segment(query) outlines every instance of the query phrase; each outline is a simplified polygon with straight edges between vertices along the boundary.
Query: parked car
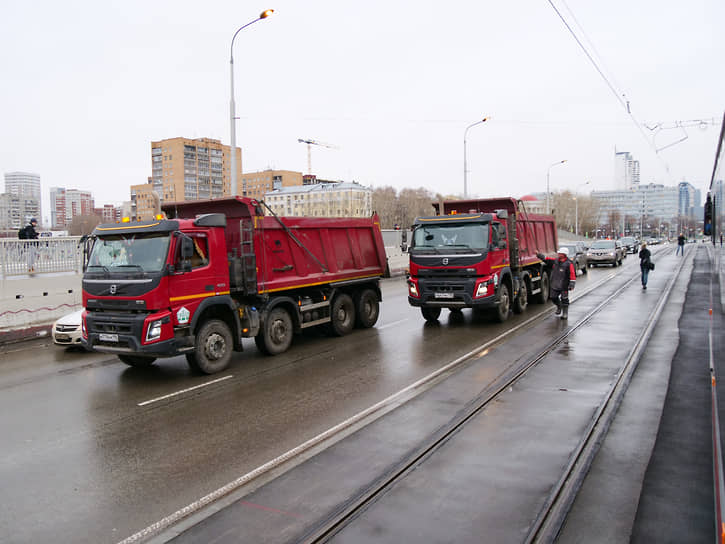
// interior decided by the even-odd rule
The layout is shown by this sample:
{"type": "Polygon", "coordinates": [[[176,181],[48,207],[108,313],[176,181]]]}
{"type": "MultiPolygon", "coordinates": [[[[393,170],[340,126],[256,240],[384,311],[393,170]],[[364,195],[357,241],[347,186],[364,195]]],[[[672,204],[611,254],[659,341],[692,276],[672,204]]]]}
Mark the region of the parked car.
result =
{"type": "Polygon", "coordinates": [[[574,242],[572,243],[563,243],[559,246],[569,249],[569,258],[573,263],[575,268],[575,272],[581,270],[582,274],[587,274],[587,254],[582,242],[574,242]]]}
{"type": "Polygon", "coordinates": [[[82,332],[81,325],[82,315],[83,309],[80,309],[64,316],[55,321],[52,327],[52,340],[57,345],[68,347],[83,347],[81,341],[82,332]]]}
{"type": "Polygon", "coordinates": [[[623,246],[626,253],[630,253],[634,254],[639,252],[639,241],[633,237],[622,237],[619,241],[623,246]]]}
{"type": "Polygon", "coordinates": [[[622,264],[624,257],[624,250],[622,244],[617,240],[597,240],[591,244],[587,254],[588,265],[591,266],[602,264],[610,264],[615,267],[622,264]]]}

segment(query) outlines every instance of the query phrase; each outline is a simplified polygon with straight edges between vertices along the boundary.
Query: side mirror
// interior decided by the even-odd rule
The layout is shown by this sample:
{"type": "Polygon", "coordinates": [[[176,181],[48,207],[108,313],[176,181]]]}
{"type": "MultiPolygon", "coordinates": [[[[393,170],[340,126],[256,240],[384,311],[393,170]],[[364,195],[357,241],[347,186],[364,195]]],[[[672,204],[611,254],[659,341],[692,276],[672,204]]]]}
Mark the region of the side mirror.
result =
{"type": "Polygon", "coordinates": [[[189,260],[193,256],[194,248],[192,239],[186,236],[181,239],[181,260],[189,260]]]}

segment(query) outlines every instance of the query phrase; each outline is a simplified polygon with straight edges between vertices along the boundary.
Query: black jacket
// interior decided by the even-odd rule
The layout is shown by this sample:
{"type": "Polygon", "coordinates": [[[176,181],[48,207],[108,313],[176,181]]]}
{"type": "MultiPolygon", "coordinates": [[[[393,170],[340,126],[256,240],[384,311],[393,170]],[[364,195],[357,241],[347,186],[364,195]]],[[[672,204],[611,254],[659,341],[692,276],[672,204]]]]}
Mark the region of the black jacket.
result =
{"type": "Polygon", "coordinates": [[[32,224],[29,224],[24,227],[25,233],[25,239],[38,239],[39,235],[32,224]]]}
{"type": "Polygon", "coordinates": [[[644,268],[648,266],[650,261],[651,253],[647,248],[643,248],[639,253],[640,263],[640,268],[644,268]]]}
{"type": "Polygon", "coordinates": [[[540,253],[537,253],[537,257],[544,261],[546,265],[551,267],[550,284],[550,289],[558,291],[566,291],[574,288],[576,280],[576,271],[573,262],[567,258],[562,261],[557,258],[547,257],[540,253]]]}

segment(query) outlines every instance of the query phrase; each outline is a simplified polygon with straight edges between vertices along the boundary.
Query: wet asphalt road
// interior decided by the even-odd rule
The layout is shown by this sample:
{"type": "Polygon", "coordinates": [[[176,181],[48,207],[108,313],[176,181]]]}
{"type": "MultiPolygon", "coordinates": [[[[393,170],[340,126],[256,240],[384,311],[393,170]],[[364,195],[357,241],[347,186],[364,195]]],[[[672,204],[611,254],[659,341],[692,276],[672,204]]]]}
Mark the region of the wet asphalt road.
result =
{"type": "MultiPolygon", "coordinates": [[[[131,369],[108,355],[67,351],[42,340],[5,347],[0,352],[0,474],[4,498],[0,507],[0,541],[116,543],[400,390],[550,306],[533,305],[521,316],[512,316],[504,326],[474,319],[469,310],[458,316],[444,310],[439,324],[425,324],[418,310],[408,307],[403,278],[384,281],[380,320],[374,329],[358,330],[343,339],[311,334],[297,338],[289,352],[272,358],[259,355],[252,341],[245,341],[245,353],[236,354],[228,371],[208,378],[192,374],[182,357],[158,361],[151,369],[131,369]],[[161,398],[213,380],[222,380],[203,388],[161,398]]],[[[598,268],[578,278],[578,290],[611,275],[632,273],[639,261],[631,255],[622,268],[598,268]]]]}

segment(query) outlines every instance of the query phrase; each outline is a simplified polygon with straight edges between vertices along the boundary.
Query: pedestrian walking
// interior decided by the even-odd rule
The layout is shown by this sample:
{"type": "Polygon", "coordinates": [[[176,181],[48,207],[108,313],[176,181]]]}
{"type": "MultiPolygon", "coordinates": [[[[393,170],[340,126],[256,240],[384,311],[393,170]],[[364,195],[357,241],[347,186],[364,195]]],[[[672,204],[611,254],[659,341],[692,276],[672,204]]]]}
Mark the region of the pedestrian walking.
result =
{"type": "Polygon", "coordinates": [[[37,240],[39,236],[35,229],[37,225],[37,221],[35,218],[31,218],[28,225],[25,226],[19,233],[20,239],[31,240],[24,245],[27,252],[28,266],[28,272],[33,273],[35,270],[34,265],[36,257],[38,242],[32,241],[33,240],[37,240]]]}
{"type": "Polygon", "coordinates": [[[645,290],[647,289],[648,276],[650,270],[651,270],[655,267],[651,261],[651,252],[647,248],[647,244],[643,242],[639,253],[641,274],[642,289],[645,290]]]}
{"type": "Polygon", "coordinates": [[[556,307],[555,315],[561,316],[561,319],[568,319],[569,296],[568,292],[574,289],[576,281],[576,271],[573,263],[569,258],[569,252],[567,247],[559,247],[557,254],[557,258],[546,257],[540,253],[536,255],[549,266],[551,267],[550,278],[550,299],[556,307]]]}
{"type": "Polygon", "coordinates": [[[678,237],[678,242],[677,240],[678,246],[676,251],[676,255],[681,254],[684,256],[684,246],[686,239],[686,238],[682,232],[678,237]]]}

